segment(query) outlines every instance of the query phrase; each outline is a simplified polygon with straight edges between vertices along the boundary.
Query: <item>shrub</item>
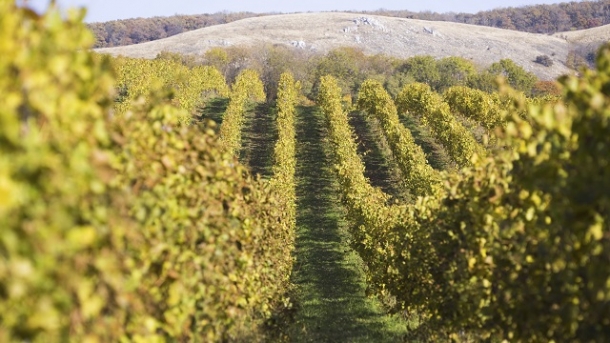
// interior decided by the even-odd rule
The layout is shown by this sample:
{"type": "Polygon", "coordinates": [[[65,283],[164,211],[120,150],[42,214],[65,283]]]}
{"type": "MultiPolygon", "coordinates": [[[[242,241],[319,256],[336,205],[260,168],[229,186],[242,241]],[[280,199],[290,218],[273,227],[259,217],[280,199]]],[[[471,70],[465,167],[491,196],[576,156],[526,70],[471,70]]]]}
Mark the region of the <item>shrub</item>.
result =
{"type": "Polygon", "coordinates": [[[551,58],[547,55],[540,55],[536,57],[535,62],[540,64],[546,67],[551,67],[553,64],[553,62],[551,58]]]}

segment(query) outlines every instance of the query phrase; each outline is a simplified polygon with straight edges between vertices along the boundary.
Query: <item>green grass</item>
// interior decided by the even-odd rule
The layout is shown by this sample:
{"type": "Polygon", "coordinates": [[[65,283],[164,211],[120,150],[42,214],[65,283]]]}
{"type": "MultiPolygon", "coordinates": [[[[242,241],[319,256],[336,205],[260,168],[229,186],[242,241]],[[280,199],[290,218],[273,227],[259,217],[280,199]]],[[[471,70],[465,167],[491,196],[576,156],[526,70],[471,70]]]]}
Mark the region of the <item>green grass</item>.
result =
{"type": "Polygon", "coordinates": [[[248,106],[245,115],[245,123],[242,132],[242,148],[240,152],[240,161],[249,167],[253,175],[260,175],[264,178],[270,178],[272,175],[272,168],[274,161],[274,147],[277,140],[277,129],[275,112],[272,106],[266,103],[262,103],[248,106]]]}
{"type": "Polygon", "coordinates": [[[221,98],[217,97],[213,98],[206,102],[205,106],[202,107],[200,111],[200,116],[196,119],[200,120],[204,120],[208,119],[214,121],[219,127],[222,123],[223,115],[227,107],[229,102],[229,98],[221,98]]]}
{"type": "MultiPolygon", "coordinates": [[[[258,104],[248,104],[246,108],[244,126],[242,129],[242,141],[239,158],[240,162],[249,167],[252,175],[259,175],[264,178],[270,178],[272,174],[274,147],[277,137],[276,121],[273,107],[265,102],[258,104]]],[[[201,120],[209,119],[215,122],[218,126],[222,125],[223,116],[230,99],[226,98],[212,98],[201,110],[201,115],[196,119],[201,120]]]]}
{"type": "Polygon", "coordinates": [[[338,195],[331,163],[325,147],[324,119],[321,113],[314,107],[302,107],[298,109],[297,132],[297,189],[298,203],[297,222],[296,261],[293,274],[293,282],[295,286],[295,309],[292,323],[285,329],[288,340],[292,342],[400,342],[405,333],[405,323],[399,318],[386,315],[378,299],[366,297],[366,285],[362,262],[358,256],[349,246],[349,237],[338,195]]]}

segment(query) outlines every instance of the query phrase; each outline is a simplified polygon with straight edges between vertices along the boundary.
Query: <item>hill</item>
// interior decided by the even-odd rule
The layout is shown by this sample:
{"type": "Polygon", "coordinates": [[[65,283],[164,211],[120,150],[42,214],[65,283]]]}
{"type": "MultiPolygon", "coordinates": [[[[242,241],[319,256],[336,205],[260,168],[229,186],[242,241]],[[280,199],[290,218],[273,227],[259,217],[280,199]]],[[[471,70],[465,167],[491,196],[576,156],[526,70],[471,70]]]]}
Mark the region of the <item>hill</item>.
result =
{"type": "Polygon", "coordinates": [[[348,13],[326,13],[309,13],[287,14],[250,18],[187,32],[156,41],[120,47],[97,49],[100,53],[136,57],[153,58],[163,50],[185,54],[201,54],[213,47],[238,45],[253,46],[264,44],[292,46],[305,52],[323,53],[340,46],[358,47],[368,54],[382,54],[404,58],[419,55],[430,55],[436,57],[459,56],[473,60],[477,64],[486,65],[507,57],[541,78],[548,80],[569,72],[565,62],[571,45],[584,39],[592,40],[588,32],[599,35],[595,41],[607,41],[609,30],[598,28],[580,35],[571,34],[572,40],[564,39],[558,34],[552,36],[449,22],[434,22],[421,20],[348,13]],[[533,62],[539,55],[548,55],[554,62],[550,68],[533,62]]]}
{"type": "MultiPolygon", "coordinates": [[[[376,15],[434,21],[444,21],[486,26],[528,32],[550,34],[566,31],[579,30],[610,24],[610,0],[567,2],[555,4],[546,4],[515,7],[496,8],[489,11],[482,11],[475,13],[462,13],[415,12],[407,10],[387,10],[383,9],[364,12],[372,15],[376,15]]],[[[215,25],[229,23],[243,18],[271,15],[279,13],[220,12],[211,14],[185,15],[176,15],[164,17],[138,18],[91,23],[87,26],[96,34],[95,48],[121,46],[146,42],[164,38],[187,31],[215,25]]]]}
{"type": "Polygon", "coordinates": [[[596,49],[602,44],[610,40],[610,25],[603,25],[605,26],[596,27],[588,29],[565,32],[560,32],[553,35],[564,39],[571,44],[589,49],[596,49]]]}

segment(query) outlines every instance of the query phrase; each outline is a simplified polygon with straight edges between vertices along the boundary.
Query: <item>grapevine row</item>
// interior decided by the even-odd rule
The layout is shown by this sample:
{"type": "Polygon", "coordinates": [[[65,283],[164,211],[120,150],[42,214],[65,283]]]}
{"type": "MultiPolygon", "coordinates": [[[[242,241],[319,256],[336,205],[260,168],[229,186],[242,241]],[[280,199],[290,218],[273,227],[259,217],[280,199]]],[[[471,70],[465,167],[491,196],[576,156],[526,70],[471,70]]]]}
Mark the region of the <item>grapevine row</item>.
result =
{"type": "Polygon", "coordinates": [[[220,139],[223,145],[224,150],[228,155],[233,156],[237,154],[241,146],[241,132],[244,120],[245,106],[249,100],[260,101],[265,100],[264,87],[257,72],[253,70],[244,70],[238,76],[232,88],[229,103],[223,118],[222,124],[220,128],[220,139]]]}
{"type": "Polygon", "coordinates": [[[415,196],[421,196],[433,194],[440,181],[440,177],[436,171],[428,164],[424,153],[420,146],[416,144],[410,131],[400,123],[396,108],[393,101],[390,96],[379,82],[372,80],[367,80],[361,85],[358,97],[358,105],[359,109],[376,118],[380,122],[383,133],[388,142],[394,158],[404,177],[407,186],[415,196]]]}
{"type": "MultiPolygon", "coordinates": [[[[418,197],[413,205],[401,205],[385,206],[387,196],[378,189],[371,186],[363,174],[364,166],[358,155],[352,132],[348,123],[347,114],[343,111],[340,98],[341,92],[333,78],[328,76],[321,79],[318,102],[327,118],[329,134],[329,140],[333,146],[333,155],[343,201],[346,207],[356,250],[367,266],[368,275],[372,284],[380,293],[395,298],[397,309],[405,309],[410,313],[417,313],[423,323],[434,317],[431,307],[430,298],[430,287],[433,283],[432,264],[433,260],[433,247],[429,242],[430,229],[421,223],[420,219],[428,218],[438,206],[438,199],[434,197],[418,197]]],[[[440,196],[436,191],[433,195],[440,196]]]]}
{"type": "Polygon", "coordinates": [[[204,125],[181,125],[179,118],[189,118],[201,99],[202,82],[217,83],[213,72],[194,69],[201,79],[184,82],[172,78],[172,63],[116,59],[94,55],[88,50],[94,39],[82,23],[84,13],[71,13],[65,21],[56,9],[40,17],[28,10],[17,8],[15,2],[0,1],[2,28],[0,32],[0,90],[6,100],[0,104],[0,264],[0,341],[6,342],[36,341],[43,342],[88,341],[110,342],[231,341],[252,333],[285,293],[291,260],[286,258],[287,227],[284,223],[286,201],[266,182],[253,180],[233,156],[226,155],[212,127],[204,125]],[[113,78],[116,70],[120,82],[113,78]]]}
{"type": "Polygon", "coordinates": [[[341,91],[335,79],[330,76],[325,76],[321,78],[317,102],[326,116],[329,135],[329,140],[333,147],[333,156],[343,202],[348,212],[347,217],[350,222],[351,233],[355,242],[355,248],[367,266],[369,277],[379,291],[383,293],[387,292],[389,262],[395,254],[393,247],[388,245],[391,236],[409,234],[401,224],[402,218],[405,214],[404,206],[385,206],[388,197],[380,189],[372,187],[364,175],[364,166],[357,152],[357,146],[346,115],[343,109],[341,97],[341,91]]]}
{"type": "Polygon", "coordinates": [[[294,246],[296,219],[296,186],[295,179],[296,157],[295,109],[300,89],[300,84],[296,82],[291,74],[285,73],[280,76],[276,103],[277,107],[277,118],[278,138],[274,150],[273,176],[269,182],[271,187],[280,200],[282,214],[281,223],[283,230],[277,238],[279,242],[273,248],[280,250],[281,261],[276,265],[277,275],[274,279],[287,285],[292,269],[292,253],[294,246]]]}
{"type": "MultiPolygon", "coordinates": [[[[241,331],[254,329],[242,327],[244,322],[268,318],[287,291],[292,262],[290,254],[292,229],[284,208],[286,204],[283,195],[265,181],[252,179],[241,165],[235,163],[235,156],[225,154],[227,148],[209,127],[200,132],[196,127],[176,125],[176,119],[189,114],[183,109],[169,105],[161,105],[159,110],[155,107],[140,111],[145,117],[134,115],[116,119],[117,131],[123,130],[127,144],[121,147],[125,168],[123,184],[159,184],[150,191],[145,189],[135,198],[133,211],[155,214],[142,222],[153,233],[157,230],[155,243],[167,242],[174,248],[175,259],[183,276],[166,291],[171,295],[172,291],[192,294],[174,309],[182,322],[194,319],[181,313],[191,312],[200,321],[188,335],[205,335],[212,340],[223,340],[238,336],[241,331]],[[199,242],[196,249],[184,244],[185,240],[199,242]],[[190,280],[189,287],[183,287],[184,280],[190,280]],[[191,268],[197,268],[204,273],[198,274],[191,268]],[[173,111],[183,115],[169,115],[173,111]],[[198,256],[193,261],[187,256],[198,256]],[[152,122],[146,126],[147,119],[152,122]]],[[[247,97],[253,87],[262,93],[256,73],[245,71],[233,87],[233,99],[247,97]]],[[[170,317],[166,310],[163,319],[172,321],[159,328],[170,337],[184,337],[185,332],[176,328],[177,319],[170,317]]],[[[174,99],[180,98],[180,89],[175,88],[176,80],[168,79],[171,83],[162,85],[174,92],[174,99]]],[[[172,254],[163,256],[165,263],[171,266],[172,254]]],[[[144,289],[156,290],[156,285],[143,283],[144,289]]]]}
{"type": "Polygon", "coordinates": [[[504,113],[498,103],[500,97],[486,93],[482,91],[461,86],[454,86],[445,91],[443,95],[444,100],[449,106],[452,112],[463,116],[479,123],[486,129],[488,134],[496,127],[501,125],[505,122],[504,113]]]}
{"type": "Polygon", "coordinates": [[[486,155],[485,151],[481,145],[477,142],[473,136],[464,126],[459,123],[451,113],[448,105],[444,102],[440,96],[430,89],[428,85],[417,83],[407,85],[403,88],[397,97],[396,102],[398,108],[398,112],[404,115],[417,115],[421,116],[423,124],[429,126],[437,139],[445,148],[451,158],[461,167],[472,165],[472,160],[475,155],[481,158],[486,155]]]}
{"type": "Polygon", "coordinates": [[[498,137],[499,144],[508,148],[495,157],[482,160],[447,179],[445,196],[437,202],[423,207],[430,215],[418,219],[421,227],[430,234],[417,244],[432,249],[425,259],[435,283],[424,290],[433,319],[430,326],[453,333],[454,340],[464,328],[480,338],[524,342],[556,341],[603,342],[609,339],[610,320],[599,320],[610,315],[610,292],[606,281],[610,276],[607,255],[610,248],[608,163],[609,129],[608,95],[604,93],[609,81],[610,48],[600,53],[597,72],[587,72],[580,81],[575,77],[563,78],[564,103],[553,102],[530,107],[524,102],[519,102],[498,137]]]}
{"type": "Polygon", "coordinates": [[[609,79],[610,49],[602,51],[598,71],[586,74],[583,82],[570,77],[563,82],[567,92],[566,103],[526,107],[526,103],[519,103],[498,138],[503,146],[512,147],[492,158],[479,159],[473,165],[447,177],[443,191],[432,197],[420,198],[412,205],[384,208],[379,194],[366,183],[345,118],[340,106],[339,91],[330,79],[322,79],[319,102],[329,119],[330,141],[334,144],[339,179],[357,247],[376,286],[392,295],[409,313],[416,312],[420,315],[420,330],[430,339],[470,340],[475,339],[508,340],[521,342],[560,341],[603,342],[609,338],[610,321],[602,319],[610,316],[610,295],[606,281],[610,275],[607,253],[610,249],[608,161],[610,114],[607,110],[610,98],[602,93],[609,79]]]}
{"type": "Polygon", "coordinates": [[[202,95],[208,91],[215,91],[221,96],[228,96],[229,92],[225,79],[217,69],[207,66],[201,66],[189,68],[175,61],[169,60],[149,60],[120,57],[116,57],[112,62],[117,74],[118,96],[115,106],[118,114],[125,113],[133,101],[141,97],[147,97],[150,87],[156,84],[163,88],[159,91],[175,92],[172,102],[176,105],[192,114],[203,104],[204,99],[202,95]]]}

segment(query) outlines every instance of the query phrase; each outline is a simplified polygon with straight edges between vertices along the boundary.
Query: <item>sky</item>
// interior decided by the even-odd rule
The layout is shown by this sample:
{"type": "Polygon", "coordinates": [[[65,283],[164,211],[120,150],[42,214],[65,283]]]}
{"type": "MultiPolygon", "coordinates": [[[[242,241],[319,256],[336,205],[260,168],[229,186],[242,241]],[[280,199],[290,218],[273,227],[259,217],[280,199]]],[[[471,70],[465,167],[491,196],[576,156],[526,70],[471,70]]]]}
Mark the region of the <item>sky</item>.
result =
{"type": "MultiPolygon", "coordinates": [[[[297,1],[279,0],[170,0],[56,0],[61,9],[66,9],[72,7],[84,7],[88,9],[85,21],[90,22],[97,22],[140,17],[167,16],[178,14],[195,14],[214,13],[223,11],[234,12],[246,11],[259,13],[270,12],[281,12],[285,13],[314,11],[352,11],[385,9],[392,10],[429,11],[442,13],[449,12],[458,12],[475,13],[479,11],[503,7],[514,7],[530,5],[558,3],[569,1],[537,0],[430,0],[426,1],[418,0],[301,0],[297,1]]],[[[17,3],[27,3],[36,10],[43,11],[49,4],[50,0],[21,0],[17,3]]]]}

